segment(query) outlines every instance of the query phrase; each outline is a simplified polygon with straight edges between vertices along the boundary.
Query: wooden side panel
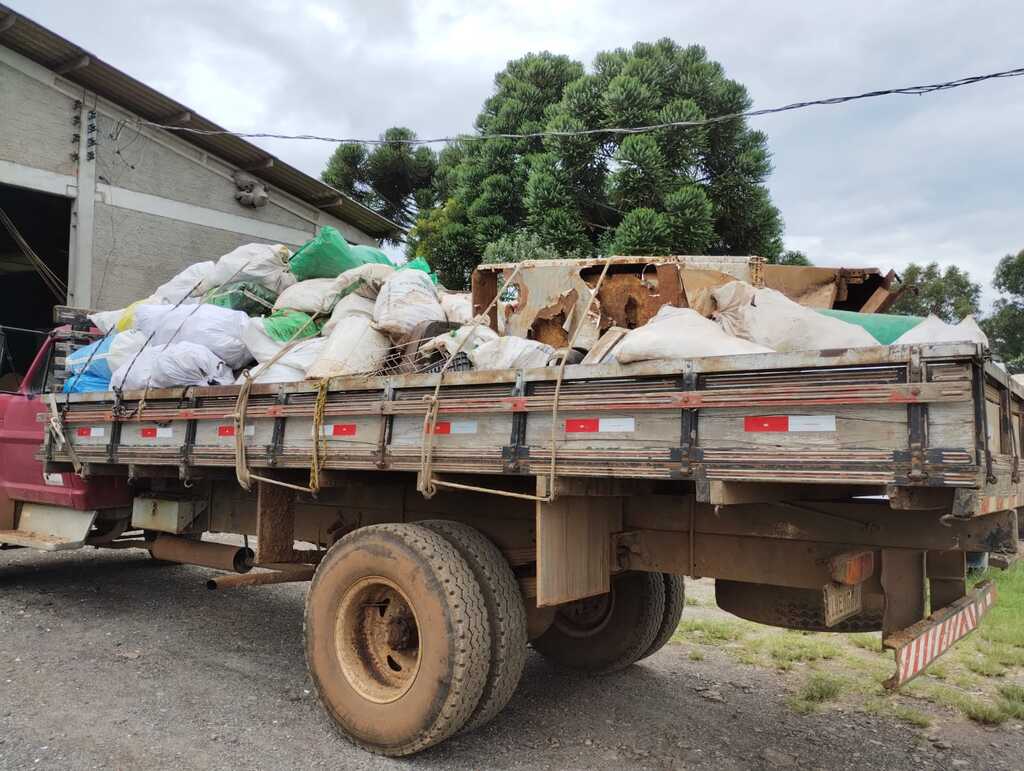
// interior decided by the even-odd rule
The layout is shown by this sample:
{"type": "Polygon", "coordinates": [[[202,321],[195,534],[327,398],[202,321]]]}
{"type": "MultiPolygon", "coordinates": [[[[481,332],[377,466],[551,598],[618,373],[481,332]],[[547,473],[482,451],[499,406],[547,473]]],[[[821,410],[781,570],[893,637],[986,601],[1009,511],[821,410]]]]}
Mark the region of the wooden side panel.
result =
{"type": "Polygon", "coordinates": [[[905,405],[859,406],[837,406],[801,408],[788,406],[777,408],[725,408],[701,411],[699,425],[699,443],[701,447],[717,448],[764,448],[779,447],[789,449],[842,448],[905,449],[907,445],[907,424],[905,405]],[[781,416],[816,416],[826,419],[835,416],[835,430],[801,431],[748,430],[746,418],[781,416]]]}
{"type": "Polygon", "coordinates": [[[621,498],[565,496],[548,503],[538,501],[536,515],[537,553],[537,606],[554,605],[608,592],[610,588],[610,532],[621,527],[622,507],[621,498]]]}
{"type": "Polygon", "coordinates": [[[928,446],[935,448],[972,448],[974,444],[974,416],[972,404],[968,402],[960,403],[932,403],[928,409],[928,446]]]}

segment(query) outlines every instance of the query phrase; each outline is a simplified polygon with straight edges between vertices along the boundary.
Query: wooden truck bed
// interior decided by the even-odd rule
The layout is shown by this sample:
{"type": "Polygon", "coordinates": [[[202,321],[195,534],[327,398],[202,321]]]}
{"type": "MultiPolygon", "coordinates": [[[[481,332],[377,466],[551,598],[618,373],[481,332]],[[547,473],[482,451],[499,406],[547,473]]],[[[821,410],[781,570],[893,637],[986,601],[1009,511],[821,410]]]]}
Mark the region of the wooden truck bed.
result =
{"type": "MultiPolygon", "coordinates": [[[[431,449],[434,475],[546,476],[551,467],[553,419],[557,476],[693,481],[700,501],[717,502],[764,484],[842,485],[889,493],[897,508],[899,496],[950,496],[960,517],[1016,507],[1024,500],[1019,473],[1024,392],[974,344],[940,344],[738,356],[635,364],[567,367],[555,405],[556,368],[444,374],[431,449]]],[[[152,467],[177,467],[180,479],[199,478],[210,467],[234,468],[237,435],[244,434],[249,469],[309,469],[312,461],[317,383],[253,385],[243,417],[236,416],[239,387],[192,388],[53,396],[70,450],[50,435],[42,453],[52,470],[68,470],[73,453],[87,474],[145,476],[152,467]]],[[[422,471],[425,416],[438,379],[437,374],[368,378],[341,378],[331,381],[321,416],[321,469],[422,471]]]]}

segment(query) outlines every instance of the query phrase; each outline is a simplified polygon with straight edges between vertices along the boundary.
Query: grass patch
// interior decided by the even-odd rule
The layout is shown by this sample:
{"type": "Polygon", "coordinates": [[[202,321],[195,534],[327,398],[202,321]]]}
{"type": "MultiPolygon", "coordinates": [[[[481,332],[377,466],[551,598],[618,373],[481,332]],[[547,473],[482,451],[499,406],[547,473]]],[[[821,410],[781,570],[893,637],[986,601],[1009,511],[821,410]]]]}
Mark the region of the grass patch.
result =
{"type": "Polygon", "coordinates": [[[683,619],[678,627],[674,637],[704,644],[714,644],[726,642],[734,642],[743,638],[747,632],[745,625],[739,622],[713,619],[683,619]]]}
{"type": "Polygon", "coordinates": [[[1001,708],[1008,716],[1017,719],[1024,719],[1024,687],[1012,684],[999,685],[998,691],[1001,699],[1001,708]]]}
{"type": "Polygon", "coordinates": [[[930,702],[956,709],[971,720],[986,725],[998,725],[1004,722],[1009,716],[1002,706],[982,698],[977,698],[961,690],[943,686],[934,686],[926,684],[914,683],[915,688],[905,688],[905,692],[911,692],[930,702]]]}
{"type": "Polygon", "coordinates": [[[912,707],[901,705],[893,705],[891,708],[891,714],[898,719],[916,727],[923,728],[928,728],[932,723],[932,718],[925,713],[912,707]]]}
{"type": "Polygon", "coordinates": [[[881,641],[880,634],[874,633],[861,633],[848,635],[845,639],[856,647],[875,653],[882,653],[881,641]]]}
{"type": "Polygon", "coordinates": [[[1002,677],[1006,675],[1007,670],[997,662],[983,655],[977,655],[967,659],[964,663],[967,669],[976,674],[985,677],[1002,677]]]}
{"type": "Polygon", "coordinates": [[[847,680],[826,673],[814,673],[788,701],[790,707],[800,714],[808,714],[818,708],[821,704],[836,700],[848,686],[847,680]]]}
{"type": "Polygon", "coordinates": [[[703,653],[698,649],[694,649],[689,652],[688,657],[690,661],[703,661],[705,657],[703,653]]]}
{"type": "Polygon", "coordinates": [[[691,595],[687,595],[685,598],[684,603],[686,607],[701,607],[703,604],[699,599],[691,595]]]}
{"type": "Polygon", "coordinates": [[[788,632],[772,635],[764,640],[763,649],[776,665],[784,669],[791,667],[794,663],[809,662],[834,659],[840,655],[841,651],[835,644],[824,640],[812,634],[806,634],[799,632],[788,632]]]}

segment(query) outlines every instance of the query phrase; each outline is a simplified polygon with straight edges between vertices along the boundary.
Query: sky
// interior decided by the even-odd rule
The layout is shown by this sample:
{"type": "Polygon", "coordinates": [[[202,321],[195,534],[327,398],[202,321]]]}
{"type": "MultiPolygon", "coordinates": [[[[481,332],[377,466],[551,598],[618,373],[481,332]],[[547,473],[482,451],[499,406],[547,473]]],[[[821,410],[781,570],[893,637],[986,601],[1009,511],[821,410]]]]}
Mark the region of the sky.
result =
{"type": "MultiPolygon", "coordinates": [[[[845,2],[809,3],[802,0],[687,2],[419,0],[224,3],[201,0],[98,0],[72,4],[62,0],[4,0],[11,7],[45,25],[103,59],[232,130],[374,138],[390,125],[407,125],[421,136],[446,136],[467,131],[493,86],[493,77],[509,60],[540,49],[568,55],[590,65],[596,52],[668,36],[682,44],[699,43],[724,67],[728,76],[746,85],[756,108],[886,88],[930,83],[1024,66],[1024,4],[1018,0],[845,2]]],[[[751,124],[767,133],[775,167],[768,184],[785,221],[785,246],[803,251],[818,265],[902,269],[909,261],[933,261],[966,269],[985,288],[985,304],[995,298],[988,286],[999,258],[1024,247],[1024,76],[925,96],[895,96],[753,119],[751,124]]],[[[275,140],[261,145],[311,175],[318,176],[334,146],[325,143],[275,140]]]]}

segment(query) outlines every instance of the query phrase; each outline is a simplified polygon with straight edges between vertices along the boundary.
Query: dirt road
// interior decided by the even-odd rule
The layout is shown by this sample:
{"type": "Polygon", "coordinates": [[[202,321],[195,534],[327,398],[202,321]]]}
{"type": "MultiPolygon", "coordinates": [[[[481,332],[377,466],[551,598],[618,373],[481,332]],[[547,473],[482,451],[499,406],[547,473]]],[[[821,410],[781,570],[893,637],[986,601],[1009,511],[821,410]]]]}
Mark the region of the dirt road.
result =
{"type": "Polygon", "coordinates": [[[178,769],[399,768],[759,768],[1020,768],[1024,752],[1024,731],[1014,724],[994,730],[958,725],[947,750],[927,740],[924,732],[886,718],[835,709],[801,717],[786,707],[783,679],[774,672],[744,666],[712,651],[701,661],[690,661],[681,646],[671,646],[629,671],[601,679],[561,674],[533,654],[511,706],[489,726],[403,762],[376,757],[354,748],[334,734],[311,692],[300,647],[304,584],[213,592],[203,586],[208,570],[158,565],[139,553],[81,552],[53,555],[19,550],[0,553],[0,768],[174,768],[178,769]]]}

